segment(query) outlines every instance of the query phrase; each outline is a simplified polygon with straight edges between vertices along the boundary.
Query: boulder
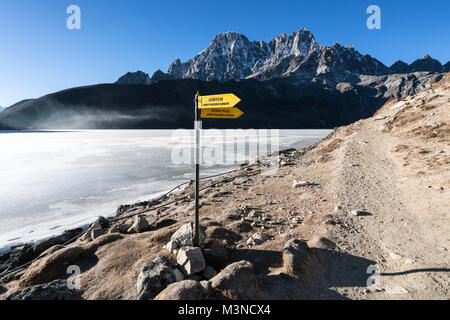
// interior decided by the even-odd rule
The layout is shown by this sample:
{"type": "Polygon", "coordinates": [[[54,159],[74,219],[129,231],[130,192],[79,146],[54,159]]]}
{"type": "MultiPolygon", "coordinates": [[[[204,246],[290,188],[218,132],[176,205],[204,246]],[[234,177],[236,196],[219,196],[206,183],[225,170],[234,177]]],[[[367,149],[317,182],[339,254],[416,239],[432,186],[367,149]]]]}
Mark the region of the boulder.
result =
{"type": "Polygon", "coordinates": [[[144,218],[140,216],[136,216],[134,222],[127,232],[130,233],[139,233],[147,231],[149,226],[147,220],[144,218]]]}
{"type": "Polygon", "coordinates": [[[91,234],[92,230],[97,229],[102,229],[101,225],[99,223],[95,222],[87,229],[87,231],[78,239],[82,241],[91,240],[91,234]]]}
{"type": "Polygon", "coordinates": [[[108,220],[104,217],[103,216],[99,216],[95,222],[96,223],[100,225],[102,229],[103,228],[107,228],[109,224],[108,220]]]}
{"type": "Polygon", "coordinates": [[[40,259],[53,253],[59,250],[64,248],[64,246],[62,245],[54,245],[43,252],[37,257],[40,259]]]}
{"type": "MultiPolygon", "coordinates": [[[[172,235],[171,239],[178,249],[179,248],[186,246],[193,246],[193,239],[195,230],[194,225],[192,222],[184,224],[172,235]]],[[[200,226],[199,235],[199,245],[201,242],[202,244],[205,239],[205,234],[201,227],[200,226]]]]}
{"type": "Polygon", "coordinates": [[[36,285],[25,288],[14,292],[8,295],[4,300],[81,300],[82,298],[78,291],[69,289],[67,286],[66,280],[56,280],[49,283],[36,285]]]}
{"type": "Polygon", "coordinates": [[[66,275],[67,268],[69,265],[76,264],[81,260],[90,258],[94,258],[95,251],[100,247],[104,245],[123,238],[123,236],[116,234],[105,234],[90,242],[83,245],[76,243],[68,247],[62,248],[40,259],[35,260],[26,270],[26,271],[20,279],[18,284],[22,288],[30,286],[49,282],[54,280],[60,276],[66,275]]]}
{"type": "Polygon", "coordinates": [[[197,247],[191,247],[187,246],[185,247],[181,247],[178,251],[177,258],[177,262],[181,267],[182,272],[187,276],[189,276],[199,272],[204,269],[206,265],[201,249],[197,247]]]}
{"type": "Polygon", "coordinates": [[[251,236],[247,242],[248,245],[250,240],[252,242],[255,244],[261,244],[268,239],[267,235],[264,234],[259,232],[257,232],[251,236]]]}
{"type": "Polygon", "coordinates": [[[176,254],[178,250],[177,243],[171,240],[163,247],[167,250],[167,251],[171,253],[176,254]]]}
{"type": "Polygon", "coordinates": [[[138,293],[138,299],[141,300],[151,299],[153,298],[170,284],[176,281],[176,276],[174,273],[176,263],[167,256],[160,255],[153,259],[151,263],[143,267],[137,278],[136,286],[138,293]]]}
{"type": "Polygon", "coordinates": [[[131,228],[132,224],[133,223],[122,223],[117,225],[116,225],[118,230],[119,230],[120,233],[125,233],[131,228]]]}
{"type": "Polygon", "coordinates": [[[24,274],[19,281],[19,287],[23,288],[30,286],[50,282],[60,275],[65,274],[68,266],[79,260],[89,257],[92,253],[92,251],[86,248],[78,246],[73,246],[69,247],[63,248],[55,252],[35,261],[29,266],[24,274]]]}
{"type": "Polygon", "coordinates": [[[109,231],[109,233],[120,233],[120,231],[117,225],[114,225],[114,227],[113,225],[109,231]]]}
{"type": "Polygon", "coordinates": [[[286,274],[297,277],[303,276],[307,274],[311,269],[315,261],[313,252],[308,246],[306,242],[301,240],[295,239],[290,239],[285,245],[283,249],[283,267],[286,274]]]}
{"type": "Polygon", "coordinates": [[[204,300],[207,296],[207,291],[199,282],[192,280],[185,280],[179,282],[173,283],[169,285],[162,291],[156,296],[154,300],[204,300]]]}
{"type": "Polygon", "coordinates": [[[213,299],[236,299],[240,300],[243,299],[252,300],[260,298],[260,293],[258,280],[255,274],[253,264],[247,261],[244,260],[230,264],[209,281],[211,284],[211,294],[213,299]]]}
{"type": "Polygon", "coordinates": [[[70,240],[78,236],[83,232],[82,228],[74,228],[76,229],[72,229],[64,231],[64,233],[58,236],[52,237],[46,240],[44,240],[34,245],[34,252],[38,255],[39,255],[46,250],[56,245],[63,245],[70,240]]]}
{"type": "Polygon", "coordinates": [[[91,231],[91,239],[94,240],[98,238],[100,236],[106,233],[105,232],[104,230],[99,228],[96,228],[91,231]]]}

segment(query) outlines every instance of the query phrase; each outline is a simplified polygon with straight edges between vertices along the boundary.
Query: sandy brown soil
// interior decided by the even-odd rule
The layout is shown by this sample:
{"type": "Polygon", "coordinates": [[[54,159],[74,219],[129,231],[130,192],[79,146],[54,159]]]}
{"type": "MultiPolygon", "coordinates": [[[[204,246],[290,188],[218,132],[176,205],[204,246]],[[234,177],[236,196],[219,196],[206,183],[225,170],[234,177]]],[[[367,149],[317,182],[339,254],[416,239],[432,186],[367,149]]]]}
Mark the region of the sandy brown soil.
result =
{"type": "MultiPolygon", "coordinates": [[[[200,187],[213,186],[201,192],[201,225],[206,228],[207,242],[216,239],[230,250],[230,262],[246,259],[253,263],[260,281],[263,298],[275,299],[449,299],[450,269],[449,263],[450,155],[450,75],[417,95],[401,101],[393,100],[373,117],[339,128],[315,146],[304,149],[282,152],[279,159],[285,162],[274,175],[260,175],[261,165],[253,162],[226,176],[202,182],[200,187]],[[316,255],[316,262],[310,266],[310,272],[298,280],[283,273],[282,248],[290,238],[306,239],[316,255]],[[377,265],[381,273],[379,287],[368,289],[367,282],[372,273],[367,267],[377,265]],[[261,244],[248,244],[248,239],[257,232],[263,233],[269,238],[261,244]],[[309,181],[310,185],[293,188],[293,180],[309,181]]],[[[137,234],[122,234],[123,238],[101,246],[90,256],[79,262],[83,271],[81,281],[84,299],[135,299],[137,295],[135,284],[139,270],[159,252],[175,230],[184,222],[193,221],[193,198],[179,201],[157,211],[138,205],[122,213],[121,217],[137,213],[144,213],[153,230],[137,234]]],[[[165,201],[169,202],[191,193],[194,189],[190,186],[181,192],[172,195],[165,201]]],[[[15,281],[6,285],[11,293],[19,283],[15,281]]],[[[79,241],[72,246],[87,246],[79,241]]]]}

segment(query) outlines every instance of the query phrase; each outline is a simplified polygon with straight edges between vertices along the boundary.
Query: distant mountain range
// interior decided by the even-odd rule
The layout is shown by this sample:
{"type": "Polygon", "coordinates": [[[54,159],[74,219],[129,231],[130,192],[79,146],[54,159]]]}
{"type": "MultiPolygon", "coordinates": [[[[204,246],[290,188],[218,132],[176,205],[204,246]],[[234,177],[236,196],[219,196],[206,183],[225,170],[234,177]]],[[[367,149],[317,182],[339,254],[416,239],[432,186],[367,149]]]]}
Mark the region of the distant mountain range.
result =
{"type": "Polygon", "coordinates": [[[250,41],[243,35],[232,32],[218,34],[206,49],[190,60],[183,62],[176,60],[169,67],[167,72],[156,71],[151,77],[143,71],[129,72],[122,76],[114,83],[68,89],[31,100],[23,100],[0,113],[0,128],[86,128],[191,128],[193,119],[192,104],[194,93],[199,89],[201,94],[225,93],[232,92],[239,96],[242,100],[238,106],[246,114],[235,120],[207,119],[203,127],[226,128],[329,128],[346,124],[371,115],[389,98],[411,95],[425,88],[428,84],[441,78],[444,72],[449,72],[449,62],[444,65],[427,55],[408,65],[400,60],[389,67],[368,55],[362,55],[351,46],[342,46],[337,43],[331,46],[324,46],[317,43],[309,30],[302,29],[290,35],[282,34],[267,43],[263,41],[250,41]]]}
{"type": "Polygon", "coordinates": [[[185,62],[177,60],[170,65],[167,74],[158,69],[152,77],[141,71],[124,75],[115,83],[122,84],[146,84],[169,79],[193,79],[209,81],[214,80],[222,81],[242,79],[251,79],[266,80],[282,77],[289,77],[298,80],[322,82],[335,85],[340,82],[351,80],[362,75],[374,75],[374,76],[404,73],[422,72],[443,73],[448,72],[450,68],[450,61],[444,65],[427,55],[415,61],[409,65],[400,60],[389,67],[369,55],[362,55],[350,45],[341,46],[338,42],[331,46],[319,45],[310,31],[304,28],[290,35],[282,34],[267,43],[263,41],[249,41],[245,35],[232,32],[218,34],[212,41],[208,47],[192,59],[185,62]]]}

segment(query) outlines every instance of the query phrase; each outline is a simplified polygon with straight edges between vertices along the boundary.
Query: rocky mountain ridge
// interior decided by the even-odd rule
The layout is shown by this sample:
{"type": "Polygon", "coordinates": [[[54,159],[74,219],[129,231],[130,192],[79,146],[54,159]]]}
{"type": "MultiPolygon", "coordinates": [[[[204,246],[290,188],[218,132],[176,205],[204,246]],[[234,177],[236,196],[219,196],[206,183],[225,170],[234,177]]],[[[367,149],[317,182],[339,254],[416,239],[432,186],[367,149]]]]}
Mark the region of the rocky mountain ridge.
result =
{"type": "MultiPolygon", "coordinates": [[[[134,84],[143,84],[156,81],[170,79],[194,79],[208,81],[215,80],[222,81],[245,79],[267,80],[282,77],[287,77],[297,80],[322,82],[334,86],[340,82],[358,82],[363,74],[375,76],[394,74],[404,74],[418,72],[443,73],[449,71],[450,63],[443,64],[427,55],[409,64],[400,60],[388,67],[378,60],[368,55],[362,55],[351,45],[341,45],[337,42],[331,46],[325,46],[317,43],[312,33],[305,27],[290,35],[282,34],[267,42],[263,41],[250,41],[245,35],[234,32],[219,33],[211,42],[208,47],[193,58],[184,62],[178,59],[169,66],[167,74],[159,70],[150,78],[147,74],[144,78],[139,70],[133,77],[134,84]]],[[[120,78],[117,83],[125,83],[122,78],[126,76],[132,77],[128,74],[120,78]]]]}

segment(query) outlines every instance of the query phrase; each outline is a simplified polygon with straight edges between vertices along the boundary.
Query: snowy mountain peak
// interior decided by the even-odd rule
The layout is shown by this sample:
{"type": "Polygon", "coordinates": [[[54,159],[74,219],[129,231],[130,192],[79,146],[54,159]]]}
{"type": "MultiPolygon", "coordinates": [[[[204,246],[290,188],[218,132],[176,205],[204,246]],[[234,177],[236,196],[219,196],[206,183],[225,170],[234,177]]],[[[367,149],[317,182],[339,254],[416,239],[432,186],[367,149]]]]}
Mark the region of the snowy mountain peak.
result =
{"type": "Polygon", "coordinates": [[[262,40],[256,41],[250,41],[245,35],[235,32],[225,32],[217,34],[206,48],[190,60],[183,62],[178,58],[169,66],[167,74],[158,71],[150,80],[147,75],[139,74],[128,75],[123,81],[158,81],[164,79],[191,79],[224,81],[238,79],[252,78],[262,80],[283,77],[292,77],[301,81],[308,80],[335,83],[363,75],[381,75],[421,71],[440,72],[449,68],[448,63],[444,66],[428,55],[408,65],[400,61],[389,68],[379,61],[367,54],[362,56],[352,45],[341,45],[338,41],[329,47],[317,43],[313,34],[306,27],[290,34],[283,33],[267,42],[262,40]]]}

